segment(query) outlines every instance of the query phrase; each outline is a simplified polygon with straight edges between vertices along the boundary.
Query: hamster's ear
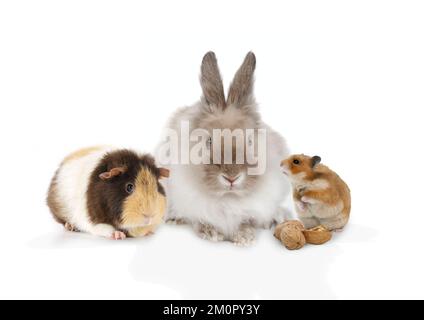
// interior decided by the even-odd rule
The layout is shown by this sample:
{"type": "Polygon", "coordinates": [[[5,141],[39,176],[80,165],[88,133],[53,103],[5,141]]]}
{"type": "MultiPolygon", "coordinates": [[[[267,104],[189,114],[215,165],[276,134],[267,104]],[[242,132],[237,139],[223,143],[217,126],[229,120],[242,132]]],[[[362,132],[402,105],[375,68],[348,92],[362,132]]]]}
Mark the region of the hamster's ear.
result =
{"type": "Polygon", "coordinates": [[[234,105],[239,107],[253,103],[254,103],[253,91],[254,81],[254,73],[256,66],[256,58],[253,52],[249,52],[246,57],[243,63],[237,72],[231,85],[229,91],[227,101],[227,105],[234,105]]]}
{"type": "Polygon", "coordinates": [[[104,172],[99,175],[99,178],[104,181],[106,181],[125,173],[127,170],[127,168],[123,167],[116,167],[118,168],[114,168],[107,172],[104,172]]]}
{"type": "Polygon", "coordinates": [[[160,179],[161,178],[169,178],[170,174],[170,171],[168,169],[164,168],[159,168],[160,179]]]}
{"type": "Polygon", "coordinates": [[[215,53],[209,51],[204,57],[202,62],[201,69],[201,74],[200,79],[201,85],[203,92],[203,97],[205,101],[208,105],[215,105],[221,108],[225,108],[226,107],[224,90],[221,76],[219,70],[215,53]]]}
{"type": "Polygon", "coordinates": [[[313,156],[312,159],[311,167],[313,168],[321,162],[321,158],[318,156],[313,156]]]}

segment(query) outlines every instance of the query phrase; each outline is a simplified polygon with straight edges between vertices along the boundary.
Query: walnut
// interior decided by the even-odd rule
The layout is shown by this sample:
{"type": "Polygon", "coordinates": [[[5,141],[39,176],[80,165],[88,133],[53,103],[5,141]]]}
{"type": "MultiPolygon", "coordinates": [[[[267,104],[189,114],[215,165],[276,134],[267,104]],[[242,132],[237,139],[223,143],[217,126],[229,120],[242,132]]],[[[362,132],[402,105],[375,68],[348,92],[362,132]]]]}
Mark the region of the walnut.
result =
{"type": "Polygon", "coordinates": [[[296,250],[300,249],[305,245],[306,241],[305,237],[303,234],[304,227],[301,222],[297,221],[288,221],[284,223],[277,226],[275,230],[274,236],[281,241],[286,248],[290,250],[296,250]]]}
{"type": "Polygon", "coordinates": [[[329,241],[332,237],[332,233],[325,227],[321,225],[314,228],[302,231],[308,244],[313,244],[318,245],[323,244],[329,241]]]}
{"type": "Polygon", "coordinates": [[[275,230],[274,235],[277,239],[279,239],[286,248],[290,250],[297,250],[302,248],[305,244],[305,243],[318,245],[323,244],[330,240],[332,236],[331,232],[323,226],[319,226],[311,229],[306,230],[301,222],[295,220],[291,220],[278,225],[275,230]]]}

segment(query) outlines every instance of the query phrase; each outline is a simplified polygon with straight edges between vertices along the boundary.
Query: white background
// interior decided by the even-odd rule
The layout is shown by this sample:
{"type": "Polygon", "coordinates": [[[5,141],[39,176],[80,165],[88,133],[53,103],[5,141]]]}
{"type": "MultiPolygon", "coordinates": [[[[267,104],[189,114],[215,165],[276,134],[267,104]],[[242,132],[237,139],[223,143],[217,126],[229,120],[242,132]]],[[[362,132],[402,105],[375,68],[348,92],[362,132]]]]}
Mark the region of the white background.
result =
{"type": "Polygon", "coordinates": [[[0,1],[0,110],[1,168],[0,298],[377,298],[424,298],[423,223],[423,181],[424,35],[424,5],[422,1],[225,1],[221,0],[205,1],[16,1],[0,1]],[[178,107],[195,102],[201,94],[198,77],[201,58],[209,49],[216,52],[226,86],[248,51],[253,50],[257,54],[256,93],[264,119],[285,136],[293,152],[317,154],[347,181],[352,190],[353,206],[351,225],[324,246],[311,246],[290,253],[273,238],[271,231],[260,231],[256,244],[249,248],[238,248],[229,243],[214,244],[199,239],[186,227],[164,226],[151,238],[114,242],[85,235],[67,233],[53,221],[45,204],[46,191],[51,177],[64,156],[77,148],[105,143],[151,152],[168,117],[178,107]]]}

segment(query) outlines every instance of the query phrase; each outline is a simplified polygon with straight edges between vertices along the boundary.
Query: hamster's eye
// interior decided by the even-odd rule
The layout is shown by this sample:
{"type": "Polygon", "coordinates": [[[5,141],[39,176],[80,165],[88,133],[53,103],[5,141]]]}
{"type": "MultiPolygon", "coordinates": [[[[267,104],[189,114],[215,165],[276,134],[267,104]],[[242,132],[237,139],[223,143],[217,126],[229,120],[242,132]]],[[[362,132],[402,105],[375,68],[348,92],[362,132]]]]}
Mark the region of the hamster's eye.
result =
{"type": "Polygon", "coordinates": [[[134,184],[130,183],[129,182],[126,186],[126,192],[129,194],[133,193],[135,186],[134,188],[134,184]]]}
{"type": "Polygon", "coordinates": [[[298,159],[294,159],[293,162],[293,164],[298,165],[300,164],[300,161],[298,159]]]}

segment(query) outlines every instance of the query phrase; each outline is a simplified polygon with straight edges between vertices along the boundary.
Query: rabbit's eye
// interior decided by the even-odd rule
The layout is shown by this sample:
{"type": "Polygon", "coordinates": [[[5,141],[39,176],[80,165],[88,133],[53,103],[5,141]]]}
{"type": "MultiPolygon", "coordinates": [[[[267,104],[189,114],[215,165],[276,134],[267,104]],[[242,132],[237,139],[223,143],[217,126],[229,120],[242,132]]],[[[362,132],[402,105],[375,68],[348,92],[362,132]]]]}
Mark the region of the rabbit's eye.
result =
{"type": "Polygon", "coordinates": [[[300,164],[300,161],[298,159],[294,159],[293,162],[293,164],[298,165],[300,164]]]}

